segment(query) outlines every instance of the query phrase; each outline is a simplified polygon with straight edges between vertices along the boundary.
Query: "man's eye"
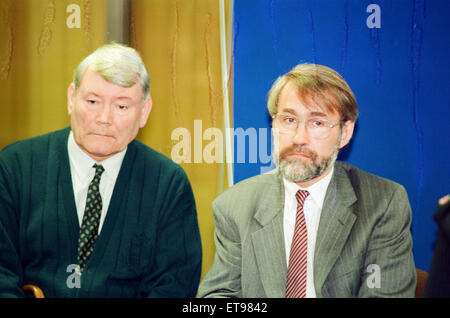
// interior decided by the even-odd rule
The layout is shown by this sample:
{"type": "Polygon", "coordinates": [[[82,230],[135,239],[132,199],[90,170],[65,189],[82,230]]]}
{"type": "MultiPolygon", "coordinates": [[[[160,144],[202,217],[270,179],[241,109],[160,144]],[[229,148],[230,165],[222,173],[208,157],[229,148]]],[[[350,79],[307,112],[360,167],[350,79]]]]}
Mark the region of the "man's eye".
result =
{"type": "Polygon", "coordinates": [[[100,101],[93,99],[87,99],[86,101],[89,106],[96,106],[100,104],[100,101]]]}
{"type": "Polygon", "coordinates": [[[286,125],[287,124],[291,125],[296,123],[297,121],[298,120],[294,117],[291,117],[287,116],[285,117],[284,117],[283,121],[286,125]]]}
{"type": "Polygon", "coordinates": [[[319,127],[323,127],[326,126],[324,121],[315,119],[311,119],[310,121],[310,125],[317,128],[319,127]]]}
{"type": "Polygon", "coordinates": [[[129,109],[128,108],[128,106],[126,105],[117,105],[117,108],[122,111],[125,110],[129,109]]]}

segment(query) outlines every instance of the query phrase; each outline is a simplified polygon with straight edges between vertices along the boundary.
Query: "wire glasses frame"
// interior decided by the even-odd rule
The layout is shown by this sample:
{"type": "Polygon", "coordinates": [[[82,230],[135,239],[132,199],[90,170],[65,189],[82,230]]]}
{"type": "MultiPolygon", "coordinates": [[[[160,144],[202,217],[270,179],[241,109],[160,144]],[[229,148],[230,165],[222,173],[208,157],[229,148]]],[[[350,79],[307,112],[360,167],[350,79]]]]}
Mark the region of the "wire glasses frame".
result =
{"type": "Polygon", "coordinates": [[[289,113],[278,113],[274,115],[273,114],[272,119],[278,123],[277,127],[280,133],[287,134],[296,134],[299,124],[304,122],[306,131],[311,138],[320,139],[324,139],[328,137],[331,131],[331,129],[340,124],[342,120],[338,122],[333,124],[329,122],[325,119],[318,117],[313,117],[302,120],[300,120],[295,116],[289,113]]]}

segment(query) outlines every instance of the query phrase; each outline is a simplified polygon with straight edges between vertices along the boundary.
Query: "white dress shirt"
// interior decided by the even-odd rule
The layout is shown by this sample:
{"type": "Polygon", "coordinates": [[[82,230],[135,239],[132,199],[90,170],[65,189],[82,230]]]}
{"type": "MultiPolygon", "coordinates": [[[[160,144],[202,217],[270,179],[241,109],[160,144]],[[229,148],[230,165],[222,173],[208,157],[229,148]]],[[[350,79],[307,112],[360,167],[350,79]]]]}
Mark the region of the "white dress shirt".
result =
{"type": "Polygon", "coordinates": [[[124,150],[101,162],[96,162],[81,149],[75,141],[71,130],[69,135],[68,144],[68,151],[71,173],[73,189],[79,223],[80,227],[81,226],[85,208],[88,188],[95,174],[95,168],[92,166],[96,163],[102,165],[104,169],[101,178],[99,187],[103,205],[101,215],[98,232],[100,234],[108,209],[115,183],[124,157],[127,149],[124,150]]]}
{"type": "Polygon", "coordinates": [[[316,294],[314,284],[314,253],[317,234],[323,202],[326,194],[327,189],[334,171],[334,166],[328,175],[314,184],[307,188],[301,188],[296,184],[284,179],[285,194],[284,217],[283,221],[285,245],[286,257],[286,263],[289,264],[289,258],[295,226],[297,207],[296,192],[301,189],[306,190],[310,193],[304,203],[303,211],[304,213],[307,231],[307,275],[306,298],[315,298],[316,294]]]}

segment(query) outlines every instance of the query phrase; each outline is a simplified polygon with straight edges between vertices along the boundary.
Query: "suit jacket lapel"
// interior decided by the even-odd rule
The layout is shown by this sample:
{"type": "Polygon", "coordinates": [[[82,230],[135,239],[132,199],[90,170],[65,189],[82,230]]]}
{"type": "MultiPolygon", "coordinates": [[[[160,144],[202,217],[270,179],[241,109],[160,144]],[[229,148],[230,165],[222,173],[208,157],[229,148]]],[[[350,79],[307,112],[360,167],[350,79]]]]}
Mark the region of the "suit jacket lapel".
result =
{"type": "Polygon", "coordinates": [[[314,265],[314,273],[315,289],[317,297],[322,297],[321,289],[328,275],[340,254],[350,232],[357,217],[353,212],[352,205],[357,199],[350,181],[344,169],[338,164],[335,165],[334,173],[325,197],[320,219],[315,250],[314,265]]]}
{"type": "Polygon", "coordinates": [[[257,228],[251,235],[252,243],[257,265],[261,274],[260,278],[264,288],[267,297],[272,298],[280,298],[285,296],[286,276],[287,269],[285,254],[283,228],[284,190],[282,179],[279,173],[274,173],[272,178],[273,182],[269,184],[266,191],[261,195],[254,217],[257,228]]]}

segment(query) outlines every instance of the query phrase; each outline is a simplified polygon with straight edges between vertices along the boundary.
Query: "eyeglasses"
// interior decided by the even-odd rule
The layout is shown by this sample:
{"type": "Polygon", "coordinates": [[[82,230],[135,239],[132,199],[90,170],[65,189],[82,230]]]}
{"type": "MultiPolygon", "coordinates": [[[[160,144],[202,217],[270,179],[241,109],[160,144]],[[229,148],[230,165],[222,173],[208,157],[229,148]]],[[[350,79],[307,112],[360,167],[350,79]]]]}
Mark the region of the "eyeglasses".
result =
{"type": "Polygon", "coordinates": [[[311,138],[320,139],[324,139],[328,137],[330,133],[332,128],[338,125],[341,121],[337,123],[333,124],[322,118],[318,117],[314,117],[308,118],[304,120],[300,120],[292,114],[288,113],[277,113],[271,117],[278,123],[277,127],[280,133],[289,134],[295,134],[297,130],[300,123],[305,123],[305,127],[308,134],[311,138]]]}

